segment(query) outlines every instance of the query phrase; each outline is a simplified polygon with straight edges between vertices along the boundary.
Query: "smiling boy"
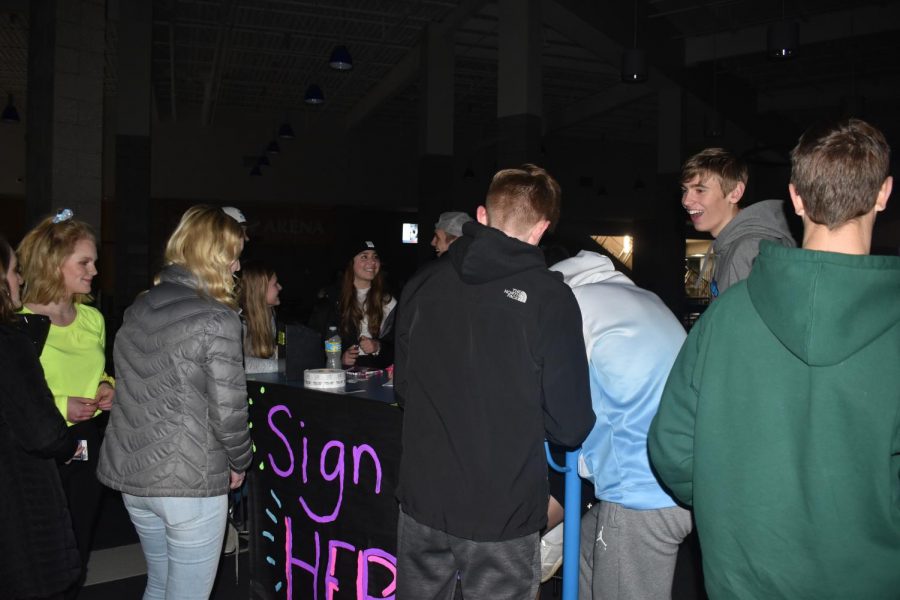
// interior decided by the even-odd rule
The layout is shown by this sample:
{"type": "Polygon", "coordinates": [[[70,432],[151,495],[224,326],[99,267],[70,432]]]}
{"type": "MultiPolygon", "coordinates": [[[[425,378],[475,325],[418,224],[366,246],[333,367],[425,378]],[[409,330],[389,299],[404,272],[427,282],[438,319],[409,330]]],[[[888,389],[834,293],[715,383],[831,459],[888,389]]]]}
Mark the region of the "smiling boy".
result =
{"type": "Polygon", "coordinates": [[[703,576],[710,599],[897,598],[900,585],[900,372],[900,257],[869,255],[876,215],[885,209],[892,189],[890,149],[882,132],[861,120],[851,119],[809,128],[794,147],[789,192],[794,210],[803,222],[802,250],[764,242],[751,274],[706,310],[690,333],[670,373],[648,439],[648,450],[657,474],[679,500],[693,506],[703,557],[703,576]]]}
{"type": "Polygon", "coordinates": [[[760,240],[768,239],[787,247],[796,247],[783,212],[783,202],[779,200],[767,200],[755,203],[743,210],[738,206],[747,186],[748,170],[744,162],[722,148],[708,148],[694,155],[683,164],[681,177],[682,203],[697,231],[707,232],[715,239],[711,248],[714,263],[710,288],[711,296],[715,298],[733,284],[747,277],[758,252],[760,240]]]}

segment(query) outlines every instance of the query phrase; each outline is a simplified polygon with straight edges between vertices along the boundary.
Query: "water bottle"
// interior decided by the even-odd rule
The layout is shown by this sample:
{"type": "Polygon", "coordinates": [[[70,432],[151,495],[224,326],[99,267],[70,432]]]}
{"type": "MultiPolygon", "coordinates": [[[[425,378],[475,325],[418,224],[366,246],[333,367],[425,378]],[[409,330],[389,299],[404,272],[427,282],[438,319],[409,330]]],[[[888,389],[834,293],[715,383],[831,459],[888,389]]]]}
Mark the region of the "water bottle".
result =
{"type": "Polygon", "coordinates": [[[341,361],[342,347],[341,338],[337,331],[337,326],[330,326],[328,329],[328,337],[325,341],[326,368],[331,369],[342,369],[341,361]]]}

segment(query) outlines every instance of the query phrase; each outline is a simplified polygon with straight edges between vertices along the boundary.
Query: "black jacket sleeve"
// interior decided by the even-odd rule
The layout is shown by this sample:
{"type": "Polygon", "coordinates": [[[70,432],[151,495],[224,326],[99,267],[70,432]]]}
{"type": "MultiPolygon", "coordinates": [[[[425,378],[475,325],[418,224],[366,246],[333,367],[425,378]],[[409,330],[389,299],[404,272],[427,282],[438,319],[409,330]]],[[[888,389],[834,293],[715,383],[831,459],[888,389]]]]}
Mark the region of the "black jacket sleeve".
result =
{"type": "Polygon", "coordinates": [[[78,443],[72,436],[62,416],[56,408],[52,394],[46,383],[41,365],[32,342],[23,334],[6,329],[0,336],[0,371],[3,375],[0,379],[0,420],[7,424],[15,441],[24,451],[42,458],[54,458],[61,463],[72,458],[78,443]]]}
{"type": "Polygon", "coordinates": [[[567,287],[562,289],[542,311],[538,351],[542,361],[542,385],[545,431],[550,442],[571,448],[579,447],[592,428],[596,419],[591,402],[588,367],[583,339],[581,313],[574,296],[567,287]]]}

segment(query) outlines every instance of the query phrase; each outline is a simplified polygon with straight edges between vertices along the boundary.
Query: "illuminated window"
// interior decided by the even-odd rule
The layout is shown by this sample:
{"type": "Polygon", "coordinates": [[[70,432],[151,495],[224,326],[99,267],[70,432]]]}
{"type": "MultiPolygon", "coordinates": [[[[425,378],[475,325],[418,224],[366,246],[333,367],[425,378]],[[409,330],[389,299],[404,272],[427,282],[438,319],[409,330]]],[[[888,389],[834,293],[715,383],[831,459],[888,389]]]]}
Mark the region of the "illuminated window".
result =
{"type": "Polygon", "coordinates": [[[710,250],[712,241],[701,239],[687,239],[685,246],[685,276],[684,281],[686,294],[689,298],[706,299],[710,298],[709,284],[712,278],[714,258],[710,250]]]}
{"type": "Polygon", "coordinates": [[[633,261],[633,246],[634,242],[633,237],[629,235],[617,236],[601,236],[591,236],[594,241],[606,250],[609,254],[617,259],[629,269],[633,269],[632,263],[633,261]]]}

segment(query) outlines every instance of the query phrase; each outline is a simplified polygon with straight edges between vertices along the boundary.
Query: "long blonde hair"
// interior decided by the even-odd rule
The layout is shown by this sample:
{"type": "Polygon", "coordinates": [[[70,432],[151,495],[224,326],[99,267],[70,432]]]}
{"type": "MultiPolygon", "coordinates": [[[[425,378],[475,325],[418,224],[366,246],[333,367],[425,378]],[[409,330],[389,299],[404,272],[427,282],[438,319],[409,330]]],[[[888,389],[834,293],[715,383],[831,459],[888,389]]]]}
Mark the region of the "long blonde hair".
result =
{"type": "MultiPolygon", "coordinates": [[[[237,308],[234,278],[231,269],[232,263],[238,259],[243,248],[243,232],[239,224],[216,206],[198,205],[190,208],[184,213],[178,225],[167,242],[164,257],[165,265],[178,265],[190,271],[199,281],[200,291],[232,308],[237,308]]],[[[159,274],[154,281],[159,283],[159,274]]]]}
{"type": "MultiPolygon", "coordinates": [[[[60,301],[66,298],[67,292],[61,268],[66,259],[74,253],[76,244],[82,240],[90,240],[96,247],[96,237],[88,224],[71,218],[58,222],[58,217],[47,217],[27,233],[19,245],[17,252],[25,284],[22,296],[22,303],[47,304],[60,301]]],[[[73,294],[73,303],[89,303],[93,299],[87,294],[73,294]]]]}
{"type": "Polygon", "coordinates": [[[267,293],[269,282],[275,274],[275,270],[261,263],[251,263],[242,266],[238,297],[246,325],[245,346],[245,354],[261,358],[271,358],[275,353],[275,333],[272,321],[272,310],[267,301],[267,293]]]}

